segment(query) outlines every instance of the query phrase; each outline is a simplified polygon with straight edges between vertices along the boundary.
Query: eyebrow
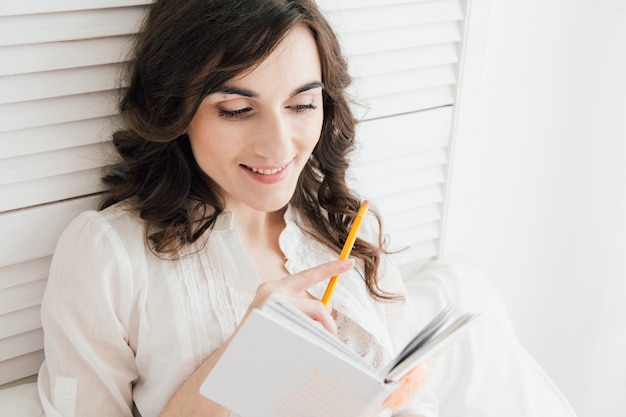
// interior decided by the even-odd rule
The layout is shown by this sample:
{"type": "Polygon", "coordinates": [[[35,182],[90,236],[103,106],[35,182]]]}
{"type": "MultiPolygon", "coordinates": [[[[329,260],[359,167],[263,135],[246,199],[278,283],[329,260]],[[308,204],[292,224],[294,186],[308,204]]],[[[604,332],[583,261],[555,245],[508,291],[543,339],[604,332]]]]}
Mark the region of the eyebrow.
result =
{"type": "MultiPolygon", "coordinates": [[[[250,90],[233,86],[227,85],[223,85],[215,92],[226,94],[239,95],[245,97],[254,98],[258,96],[258,94],[250,90]]],[[[295,89],[291,94],[292,97],[303,92],[318,88],[324,88],[324,84],[320,81],[314,81],[305,84],[295,89]]]]}

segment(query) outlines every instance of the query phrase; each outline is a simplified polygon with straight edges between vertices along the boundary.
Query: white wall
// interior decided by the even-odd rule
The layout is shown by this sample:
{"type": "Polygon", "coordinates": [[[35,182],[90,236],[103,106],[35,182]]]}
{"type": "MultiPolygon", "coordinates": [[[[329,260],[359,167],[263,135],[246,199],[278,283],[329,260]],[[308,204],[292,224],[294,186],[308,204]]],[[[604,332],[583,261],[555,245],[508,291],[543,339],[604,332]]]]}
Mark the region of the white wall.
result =
{"type": "Polygon", "coordinates": [[[471,28],[465,93],[462,97],[453,194],[446,254],[459,254],[481,265],[493,286],[504,298],[521,341],[560,387],[580,417],[626,417],[626,2],[622,0],[495,0],[488,2],[473,0],[473,8],[480,24],[488,20],[488,26],[471,28]]]}

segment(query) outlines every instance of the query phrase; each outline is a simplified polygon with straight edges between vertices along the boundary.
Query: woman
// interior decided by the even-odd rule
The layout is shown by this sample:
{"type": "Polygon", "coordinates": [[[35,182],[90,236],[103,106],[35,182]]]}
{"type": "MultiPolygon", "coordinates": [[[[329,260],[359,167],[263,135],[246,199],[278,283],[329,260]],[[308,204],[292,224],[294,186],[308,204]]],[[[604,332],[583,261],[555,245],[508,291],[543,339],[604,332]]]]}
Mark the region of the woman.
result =
{"type": "MultiPolygon", "coordinates": [[[[104,179],[112,192],[102,211],[82,213],[66,230],[57,246],[42,307],[46,360],[40,373],[40,390],[47,415],[80,416],[227,416],[230,412],[198,394],[199,386],[223,353],[239,324],[272,294],[279,293],[375,365],[382,365],[405,343],[415,327],[401,279],[384,254],[378,222],[367,221],[352,253],[354,260],[335,261],[360,202],[344,183],[348,155],[354,145],[355,122],[344,94],[350,80],[336,37],[312,0],[260,0],[236,2],[229,0],[164,1],[154,4],[137,41],[129,73],[130,83],[120,104],[126,127],[114,134],[113,142],[124,162],[104,179]],[[320,301],[328,277],[343,274],[328,310],[320,301]]],[[[434,399],[426,389],[402,415],[435,415],[434,399]]]]}

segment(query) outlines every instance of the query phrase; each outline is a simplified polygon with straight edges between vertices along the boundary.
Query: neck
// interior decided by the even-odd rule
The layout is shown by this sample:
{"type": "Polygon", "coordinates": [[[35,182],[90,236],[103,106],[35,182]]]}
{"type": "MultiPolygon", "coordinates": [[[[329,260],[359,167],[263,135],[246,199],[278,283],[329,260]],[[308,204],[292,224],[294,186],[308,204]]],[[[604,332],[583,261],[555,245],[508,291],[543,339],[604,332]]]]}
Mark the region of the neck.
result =
{"type": "Polygon", "coordinates": [[[287,207],[274,212],[263,212],[240,207],[234,207],[229,209],[233,214],[233,226],[239,233],[242,237],[253,242],[265,243],[277,241],[278,236],[285,226],[284,215],[287,207]]]}

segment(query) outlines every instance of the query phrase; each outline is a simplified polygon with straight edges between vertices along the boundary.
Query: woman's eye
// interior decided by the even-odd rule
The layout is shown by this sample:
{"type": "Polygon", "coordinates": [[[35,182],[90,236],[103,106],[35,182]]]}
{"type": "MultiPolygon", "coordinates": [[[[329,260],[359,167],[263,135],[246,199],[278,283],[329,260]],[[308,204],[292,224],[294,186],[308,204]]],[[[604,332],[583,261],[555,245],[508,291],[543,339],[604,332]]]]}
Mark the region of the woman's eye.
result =
{"type": "Polygon", "coordinates": [[[244,108],[235,110],[228,110],[220,108],[219,110],[219,114],[221,117],[228,118],[239,118],[244,117],[246,113],[252,111],[252,108],[248,107],[244,108]]]}
{"type": "Polygon", "coordinates": [[[312,104],[298,104],[290,107],[297,112],[304,112],[308,110],[316,109],[318,107],[312,104]]]}

